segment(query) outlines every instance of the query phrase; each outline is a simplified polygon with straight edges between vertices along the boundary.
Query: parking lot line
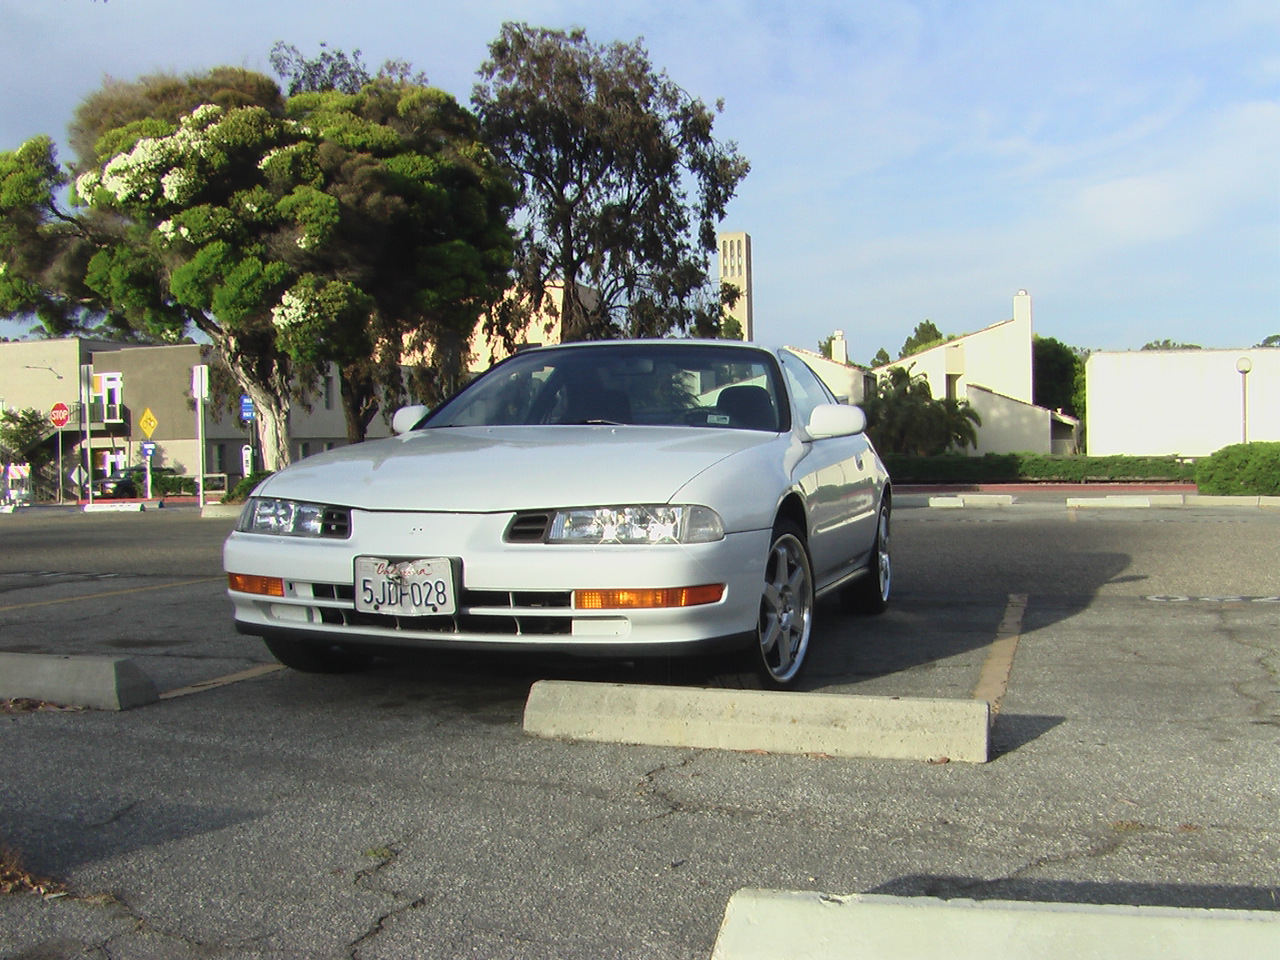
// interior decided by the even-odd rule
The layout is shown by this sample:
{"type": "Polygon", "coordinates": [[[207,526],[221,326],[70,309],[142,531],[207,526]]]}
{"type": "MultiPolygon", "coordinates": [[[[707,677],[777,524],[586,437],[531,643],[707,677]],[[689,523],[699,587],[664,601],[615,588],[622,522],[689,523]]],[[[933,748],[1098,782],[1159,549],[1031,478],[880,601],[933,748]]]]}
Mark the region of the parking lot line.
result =
{"type": "Polygon", "coordinates": [[[127,594],[151,591],[211,582],[221,580],[221,577],[207,577],[193,580],[189,580],[173,583],[130,588],[125,589],[46,600],[0,606],[0,612],[43,606],[54,605],[127,594]]]}
{"type": "Polygon", "coordinates": [[[242,681],[266,675],[284,669],[283,664],[278,663],[258,664],[248,669],[220,677],[160,693],[159,699],[164,700],[183,696],[236,683],[242,681]]]}
{"type": "Polygon", "coordinates": [[[1028,595],[1012,594],[1008,599],[1003,617],[984,663],[972,694],[973,699],[989,701],[993,718],[999,711],[1002,699],[1006,692],[1021,631],[1021,625],[1028,602],[1028,595]]]}

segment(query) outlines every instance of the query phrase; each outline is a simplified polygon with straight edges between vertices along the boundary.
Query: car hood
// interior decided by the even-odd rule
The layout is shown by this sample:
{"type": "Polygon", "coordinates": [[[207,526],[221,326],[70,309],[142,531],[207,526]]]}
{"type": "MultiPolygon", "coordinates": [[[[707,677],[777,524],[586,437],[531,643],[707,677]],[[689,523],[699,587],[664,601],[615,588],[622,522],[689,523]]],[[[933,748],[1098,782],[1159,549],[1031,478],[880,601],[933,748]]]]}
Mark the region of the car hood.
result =
{"type": "Polygon", "coordinates": [[[683,485],[710,466],[746,449],[781,440],[776,433],[699,428],[594,425],[586,426],[482,427],[437,428],[411,432],[402,436],[350,445],[308,458],[265,480],[256,494],[373,509],[487,512],[546,508],[560,506],[667,502],[683,485]]]}

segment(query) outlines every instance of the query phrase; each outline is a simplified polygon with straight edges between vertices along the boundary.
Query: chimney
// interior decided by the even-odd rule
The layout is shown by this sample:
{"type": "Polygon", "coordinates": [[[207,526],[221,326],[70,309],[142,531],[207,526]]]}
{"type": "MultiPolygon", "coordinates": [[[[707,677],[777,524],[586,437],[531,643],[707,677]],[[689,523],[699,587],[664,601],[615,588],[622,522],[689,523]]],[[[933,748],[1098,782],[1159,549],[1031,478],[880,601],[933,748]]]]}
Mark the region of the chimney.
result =
{"type": "Polygon", "coordinates": [[[1030,326],[1032,322],[1032,304],[1031,297],[1026,289],[1020,289],[1013,299],[1013,319],[1016,321],[1021,321],[1030,326]]]}
{"type": "Polygon", "coordinates": [[[842,330],[835,330],[830,344],[831,352],[831,359],[836,362],[843,364],[848,364],[848,347],[842,330]]]}

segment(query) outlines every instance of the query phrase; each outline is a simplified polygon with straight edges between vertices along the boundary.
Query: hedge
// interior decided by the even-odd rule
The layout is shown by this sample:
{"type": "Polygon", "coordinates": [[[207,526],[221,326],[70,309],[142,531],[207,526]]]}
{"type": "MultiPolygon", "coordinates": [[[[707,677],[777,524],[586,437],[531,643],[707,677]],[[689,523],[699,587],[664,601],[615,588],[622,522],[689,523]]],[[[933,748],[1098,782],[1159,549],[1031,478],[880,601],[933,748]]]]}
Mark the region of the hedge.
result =
{"type": "Polygon", "coordinates": [[[1053,483],[1124,482],[1164,482],[1191,483],[1197,479],[1194,463],[1173,457],[1146,457],[1112,456],[1103,457],[1061,456],[1022,453],[1018,454],[988,454],[977,458],[954,454],[931,457],[883,456],[893,482],[903,484],[961,484],[1036,482],[1053,483]]]}
{"type": "Polygon", "coordinates": [[[246,500],[259,483],[271,475],[272,471],[261,470],[253,472],[249,476],[242,479],[229,491],[222,498],[221,503],[242,503],[246,500]]]}
{"type": "Polygon", "coordinates": [[[1280,442],[1257,442],[1253,443],[1229,445],[1198,461],[1195,477],[1199,493],[1218,495],[1256,495],[1267,496],[1280,495],[1280,442]]]}

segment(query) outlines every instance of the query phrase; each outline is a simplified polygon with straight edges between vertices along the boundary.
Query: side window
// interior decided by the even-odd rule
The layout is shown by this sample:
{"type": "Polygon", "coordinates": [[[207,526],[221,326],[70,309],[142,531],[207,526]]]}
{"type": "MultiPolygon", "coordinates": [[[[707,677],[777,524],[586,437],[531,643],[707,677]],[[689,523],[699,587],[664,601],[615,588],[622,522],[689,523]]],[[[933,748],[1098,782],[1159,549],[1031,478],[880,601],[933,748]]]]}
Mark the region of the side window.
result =
{"type": "Polygon", "coordinates": [[[813,411],[818,405],[836,402],[832,394],[807,364],[799,358],[791,354],[783,352],[781,356],[785,376],[802,424],[808,424],[813,411]]]}

